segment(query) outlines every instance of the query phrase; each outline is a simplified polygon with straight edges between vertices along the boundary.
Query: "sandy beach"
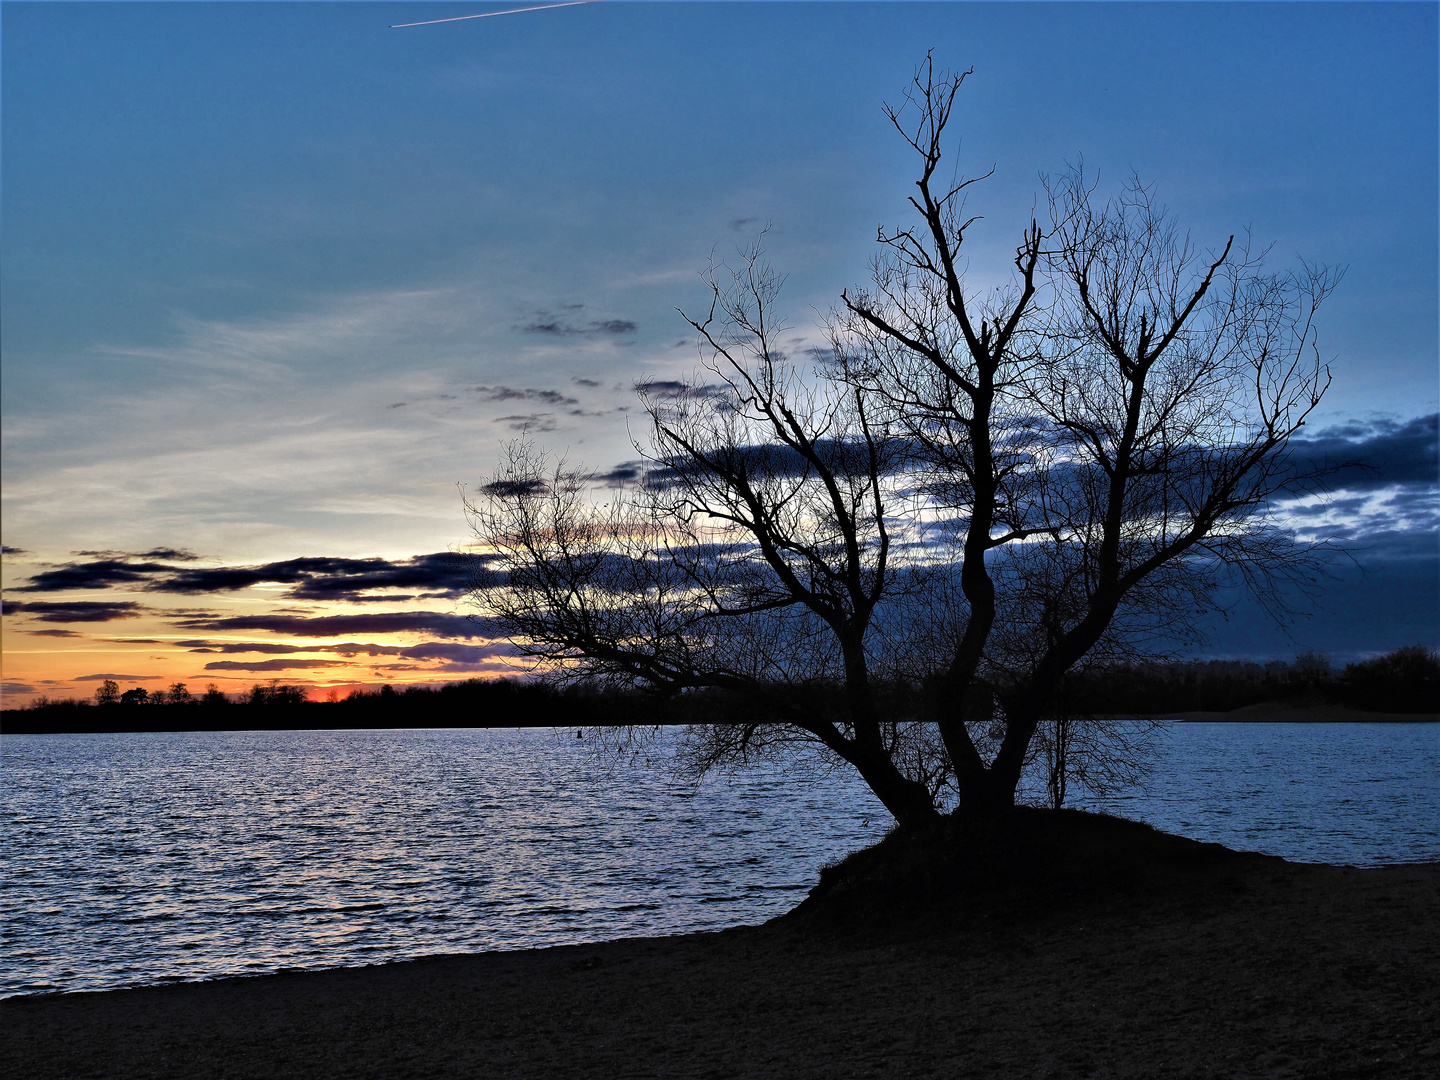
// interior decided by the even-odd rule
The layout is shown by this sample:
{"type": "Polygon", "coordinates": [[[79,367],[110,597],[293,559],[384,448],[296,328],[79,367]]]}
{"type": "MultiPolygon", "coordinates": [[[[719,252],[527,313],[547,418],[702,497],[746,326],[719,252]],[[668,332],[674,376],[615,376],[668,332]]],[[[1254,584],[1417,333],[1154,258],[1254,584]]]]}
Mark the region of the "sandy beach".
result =
{"type": "Polygon", "coordinates": [[[972,897],[924,918],[833,920],[802,911],[769,924],[714,933],[504,953],[435,957],[381,966],[9,1000],[0,1004],[0,1070],[12,1077],[1069,1077],[1433,1077],[1440,1063],[1440,863],[1366,869],[1302,865],[1205,846],[1204,858],[1187,867],[1027,902],[999,895],[972,897]]]}

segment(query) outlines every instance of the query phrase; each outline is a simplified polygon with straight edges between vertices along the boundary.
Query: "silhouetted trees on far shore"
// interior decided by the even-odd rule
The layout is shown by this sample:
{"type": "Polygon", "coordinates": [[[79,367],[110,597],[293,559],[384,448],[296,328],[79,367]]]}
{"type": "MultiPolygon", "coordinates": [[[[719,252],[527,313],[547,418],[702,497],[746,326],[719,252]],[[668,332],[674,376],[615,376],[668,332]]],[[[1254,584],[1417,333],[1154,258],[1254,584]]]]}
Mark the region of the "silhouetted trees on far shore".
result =
{"type": "Polygon", "coordinates": [[[1262,703],[1343,705],[1362,711],[1389,713],[1440,713],[1440,659],[1435,650],[1412,645],[1370,660],[1353,663],[1337,670],[1323,654],[1301,653],[1291,663],[1223,660],[1138,664],[1095,669],[1073,679],[1066,698],[1067,711],[1083,715],[1154,714],[1206,711],[1223,713],[1262,703]]]}
{"type": "Polygon", "coordinates": [[[536,727],[674,723],[679,710],[652,695],[607,693],[582,686],[558,689],[536,681],[475,679],[433,687],[416,686],[351,692],[345,699],[308,701],[305,686],[273,682],[228,695],[213,684],[201,695],[192,695],[182,683],[160,692],[137,687],[124,691],[108,679],[94,695],[95,700],[39,697],[22,709],[5,709],[2,730],[11,733],[418,727],[536,727]]]}
{"type": "MultiPolygon", "coordinates": [[[[560,688],[536,681],[475,679],[433,687],[416,686],[353,692],[343,699],[321,702],[307,700],[304,687],[272,681],[229,696],[212,683],[203,694],[192,694],[182,682],[156,692],[138,686],[124,692],[108,679],[90,700],[38,698],[22,709],[5,709],[3,730],[9,733],[87,731],[231,730],[251,728],[536,727],[742,723],[747,719],[743,701],[723,694],[689,694],[669,698],[639,691],[624,692],[577,685],[560,688]]],[[[1202,711],[1224,713],[1258,704],[1341,705],[1368,712],[1414,714],[1440,712],[1440,655],[1425,646],[1412,646],[1336,669],[1325,655],[1304,652],[1288,663],[1225,660],[1165,662],[1095,668],[1071,677],[1065,689],[1064,711],[1071,716],[1159,716],[1202,711]]],[[[919,701],[916,688],[894,688],[883,697],[889,709],[907,713],[919,701]]]]}

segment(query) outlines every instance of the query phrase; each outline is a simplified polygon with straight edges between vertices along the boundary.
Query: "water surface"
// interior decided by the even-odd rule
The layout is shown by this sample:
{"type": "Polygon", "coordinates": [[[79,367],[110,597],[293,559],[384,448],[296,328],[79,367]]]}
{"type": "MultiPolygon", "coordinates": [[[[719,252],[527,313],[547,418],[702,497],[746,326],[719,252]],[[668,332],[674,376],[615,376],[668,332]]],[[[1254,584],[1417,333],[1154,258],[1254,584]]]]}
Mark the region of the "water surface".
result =
{"type": "MultiPolygon", "coordinates": [[[[606,765],[568,731],[434,730],[193,733],[0,737],[4,829],[0,844],[0,994],[109,987],[301,968],[373,963],[437,953],[516,948],[688,931],[759,922],[792,908],[814,883],[820,866],[882,836],[889,819],[864,787],[846,771],[804,783],[773,764],[693,786],[678,782],[660,757],[606,765]]],[[[1440,725],[1185,724],[1172,726],[1148,792],[1088,803],[1185,835],[1304,860],[1367,864],[1440,858],[1440,725]]]]}

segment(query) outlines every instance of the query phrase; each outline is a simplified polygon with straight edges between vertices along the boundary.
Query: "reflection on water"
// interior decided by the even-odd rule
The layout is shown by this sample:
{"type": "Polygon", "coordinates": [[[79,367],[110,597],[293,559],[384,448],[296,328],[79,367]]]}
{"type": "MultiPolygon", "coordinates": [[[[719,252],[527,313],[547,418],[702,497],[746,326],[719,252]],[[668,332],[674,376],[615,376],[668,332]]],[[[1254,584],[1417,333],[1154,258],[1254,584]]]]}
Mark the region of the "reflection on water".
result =
{"type": "MultiPolygon", "coordinates": [[[[0,737],[3,801],[0,994],[105,987],[307,967],[365,964],[435,953],[524,947],[696,930],[765,920],[797,903],[823,863],[879,838],[888,822],[882,808],[848,773],[804,785],[771,766],[687,788],[657,763],[614,767],[595,762],[569,732],[434,730],[0,737]]],[[[1103,807],[1193,837],[1304,859],[1364,863],[1440,858],[1440,727],[1432,725],[1215,725],[1176,725],[1149,795],[1107,801],[1103,807]]]]}

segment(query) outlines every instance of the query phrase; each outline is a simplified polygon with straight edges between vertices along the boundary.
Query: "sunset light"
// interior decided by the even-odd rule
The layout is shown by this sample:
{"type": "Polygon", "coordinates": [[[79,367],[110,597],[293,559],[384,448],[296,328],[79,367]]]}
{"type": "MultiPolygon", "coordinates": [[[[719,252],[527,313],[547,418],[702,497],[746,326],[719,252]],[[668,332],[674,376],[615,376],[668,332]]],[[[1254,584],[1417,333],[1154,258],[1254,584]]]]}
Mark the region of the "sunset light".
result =
{"type": "Polygon", "coordinates": [[[404,0],[313,2],[0,0],[0,377],[0,1075],[30,1079],[747,1077],[755,1080],[1434,1077],[1440,1038],[1440,4],[1431,2],[1136,3],[404,0]]]}

